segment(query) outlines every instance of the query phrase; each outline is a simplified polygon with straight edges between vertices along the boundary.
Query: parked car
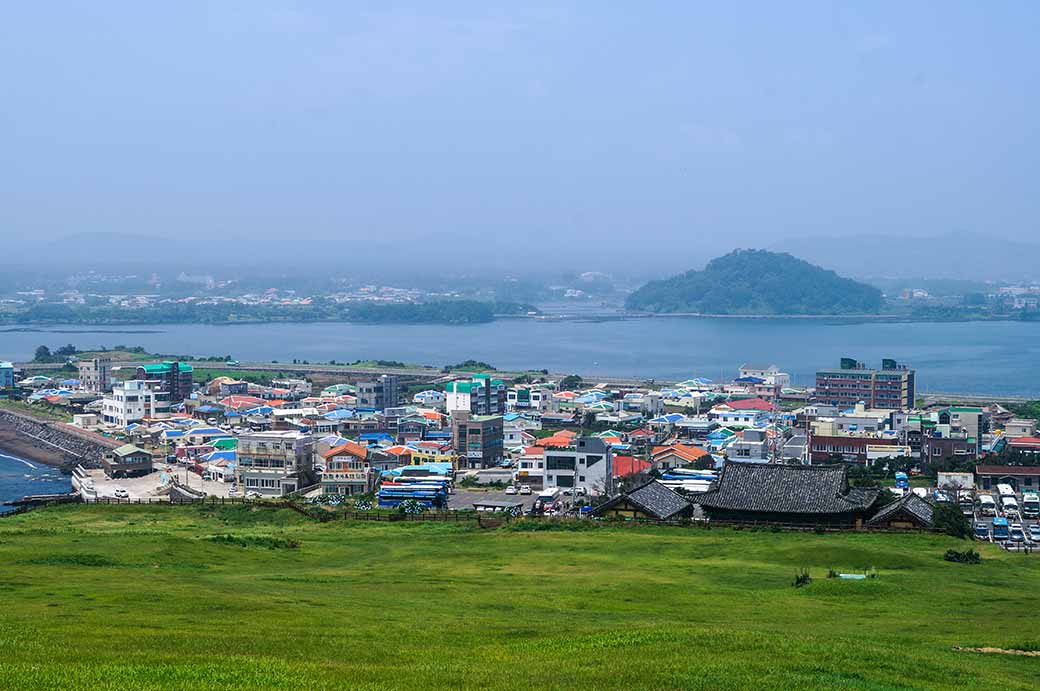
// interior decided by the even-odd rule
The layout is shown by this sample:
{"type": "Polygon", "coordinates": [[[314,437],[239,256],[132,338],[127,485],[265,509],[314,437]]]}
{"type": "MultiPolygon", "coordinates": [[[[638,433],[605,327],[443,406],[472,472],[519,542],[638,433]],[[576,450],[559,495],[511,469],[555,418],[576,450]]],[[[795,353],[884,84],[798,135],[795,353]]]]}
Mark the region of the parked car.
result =
{"type": "Polygon", "coordinates": [[[1010,527],[1010,539],[1014,542],[1022,542],[1025,540],[1025,536],[1022,525],[1019,523],[1013,523],[1010,527]]]}
{"type": "Polygon", "coordinates": [[[129,493],[127,489],[120,487],[116,487],[113,492],[113,497],[121,499],[129,499],[129,493]]]}
{"type": "Polygon", "coordinates": [[[508,485],[505,490],[505,494],[510,495],[516,495],[517,493],[517,488],[512,485],[508,485]]]}
{"type": "Polygon", "coordinates": [[[989,524],[983,523],[977,523],[974,527],[974,534],[975,538],[988,541],[990,538],[990,529],[989,524]]]}
{"type": "Polygon", "coordinates": [[[1029,525],[1028,530],[1029,536],[1032,540],[1036,542],[1040,542],[1040,524],[1034,524],[1029,525]]]}
{"type": "Polygon", "coordinates": [[[528,495],[532,494],[532,490],[530,486],[526,484],[522,484],[519,489],[519,494],[524,495],[528,495]]]}

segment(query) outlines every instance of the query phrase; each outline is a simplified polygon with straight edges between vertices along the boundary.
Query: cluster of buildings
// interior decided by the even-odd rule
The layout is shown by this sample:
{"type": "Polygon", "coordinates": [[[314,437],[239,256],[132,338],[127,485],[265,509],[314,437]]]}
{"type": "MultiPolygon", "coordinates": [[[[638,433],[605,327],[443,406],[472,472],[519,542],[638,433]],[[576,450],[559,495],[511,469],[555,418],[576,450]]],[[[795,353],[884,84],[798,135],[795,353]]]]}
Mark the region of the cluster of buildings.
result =
{"type": "MultiPolygon", "coordinates": [[[[154,463],[176,462],[237,492],[269,496],[308,492],[340,497],[377,492],[385,482],[407,495],[409,482],[439,498],[446,477],[468,476],[478,483],[503,482],[535,492],[558,489],[571,496],[610,501],[605,511],[622,517],[661,500],[679,512],[696,511],[721,518],[764,509],[739,504],[730,484],[745,488],[768,481],[783,489],[756,494],[754,506],[786,506],[789,515],[821,514],[836,522],[870,520],[868,495],[848,486],[849,467],[991,467],[1000,454],[1040,455],[1035,421],[1017,419],[1001,406],[917,406],[915,370],[887,358],[876,369],[850,358],[816,373],[815,387],[799,389],[778,366],[743,365],[732,381],[716,382],[700,378],[662,386],[563,385],[553,380],[512,382],[494,373],[450,376],[424,387],[390,374],[316,389],[308,379],[284,379],[265,386],[226,377],[196,384],[191,364],[174,361],[136,365],[129,378],[114,380],[112,361],[104,357],[79,361],[79,380],[14,382],[13,369],[0,362],[0,381],[33,388],[28,400],[84,399],[75,424],[117,437],[127,444],[111,454],[105,470],[116,477],[152,472],[154,463]],[[666,491],[688,499],[681,507],[666,491]]],[[[1026,487],[1040,477],[1025,471],[1016,481],[1026,487]]],[[[986,478],[1007,480],[1007,472],[987,471],[986,478]]]]}

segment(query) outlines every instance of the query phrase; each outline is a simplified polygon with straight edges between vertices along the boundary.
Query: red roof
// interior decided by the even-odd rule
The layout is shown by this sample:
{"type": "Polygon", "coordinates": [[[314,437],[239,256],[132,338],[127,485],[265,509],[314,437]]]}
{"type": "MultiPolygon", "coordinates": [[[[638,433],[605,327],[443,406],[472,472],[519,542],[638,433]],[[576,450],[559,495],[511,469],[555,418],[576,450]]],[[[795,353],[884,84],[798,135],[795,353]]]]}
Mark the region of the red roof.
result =
{"type": "Polygon", "coordinates": [[[709,455],[707,451],[698,447],[680,444],[665,446],[657,446],[653,448],[652,456],[655,460],[660,456],[673,454],[689,462],[692,462],[709,455]]]}
{"type": "Polygon", "coordinates": [[[1034,437],[1018,437],[1010,440],[1010,445],[1013,446],[1036,447],[1040,447],[1040,438],[1034,437]]]}
{"type": "MultiPolygon", "coordinates": [[[[989,465],[977,465],[975,470],[976,474],[986,475],[1011,476],[1017,475],[1022,476],[1026,475],[1035,476],[1040,476],[1040,467],[1030,466],[1011,466],[989,465]]],[[[1036,439],[1037,443],[1040,443],[1040,439],[1036,439]]]]}
{"type": "Polygon", "coordinates": [[[613,473],[616,478],[626,477],[648,471],[652,465],[649,461],[628,456],[615,456],[612,461],[613,473]]]}
{"type": "Polygon", "coordinates": [[[773,410],[772,404],[760,398],[753,398],[749,399],[745,399],[729,401],[724,404],[734,410],[756,410],[770,412],[773,410]]]}
{"type": "Polygon", "coordinates": [[[367,448],[355,442],[348,441],[344,444],[331,449],[323,454],[323,458],[328,459],[341,455],[350,455],[360,459],[367,459],[367,448]]]}
{"type": "Polygon", "coordinates": [[[223,399],[219,402],[221,406],[232,409],[251,408],[267,404],[264,400],[256,397],[240,395],[232,395],[223,399]]]}

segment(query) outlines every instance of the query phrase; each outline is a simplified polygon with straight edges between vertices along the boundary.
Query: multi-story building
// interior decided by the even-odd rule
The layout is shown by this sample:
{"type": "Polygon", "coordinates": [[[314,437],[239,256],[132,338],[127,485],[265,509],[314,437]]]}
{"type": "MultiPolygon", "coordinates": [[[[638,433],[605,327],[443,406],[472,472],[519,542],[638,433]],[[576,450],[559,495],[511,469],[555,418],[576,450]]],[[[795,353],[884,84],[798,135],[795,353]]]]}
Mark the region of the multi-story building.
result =
{"type": "Polygon", "coordinates": [[[369,449],[357,443],[348,441],[344,444],[331,449],[323,454],[325,468],[321,476],[322,493],[328,495],[352,495],[365,493],[374,486],[373,471],[368,462],[369,449]]]}
{"type": "Polygon", "coordinates": [[[503,431],[503,420],[502,416],[472,415],[464,410],[453,414],[452,424],[453,440],[453,448],[457,458],[459,468],[475,469],[492,467],[500,463],[504,454],[503,431]]]}
{"type": "Polygon", "coordinates": [[[612,478],[613,458],[611,445],[601,439],[593,437],[579,437],[574,440],[574,446],[567,448],[547,448],[545,454],[544,488],[556,487],[579,490],[590,495],[608,495],[611,491],[610,482],[612,478]]]}
{"type": "Polygon", "coordinates": [[[357,406],[363,408],[371,408],[377,410],[383,410],[389,407],[397,406],[399,397],[399,381],[397,375],[381,375],[377,380],[362,382],[357,384],[357,406]]]}
{"type": "Polygon", "coordinates": [[[502,415],[506,409],[506,388],[504,382],[500,379],[495,379],[487,374],[476,374],[469,380],[461,380],[449,382],[445,385],[446,401],[446,410],[450,413],[457,411],[469,412],[473,415],[502,415]]]}
{"type": "Polygon", "coordinates": [[[509,411],[521,411],[532,410],[539,411],[547,408],[552,400],[552,392],[547,387],[522,385],[511,388],[506,392],[506,406],[509,411]]]}
{"type": "Polygon", "coordinates": [[[871,369],[854,359],[842,358],[839,369],[817,371],[815,399],[819,402],[842,406],[852,406],[862,401],[868,408],[879,408],[905,410],[913,408],[916,396],[915,371],[890,359],[884,359],[880,370],[871,369]]]}
{"type": "Polygon", "coordinates": [[[147,381],[157,393],[162,395],[165,400],[172,404],[180,403],[192,393],[193,383],[193,369],[191,365],[173,361],[167,361],[162,363],[142,365],[137,368],[136,379],[147,381]]]}
{"type": "Polygon", "coordinates": [[[844,429],[833,419],[821,419],[811,423],[809,459],[813,464],[825,464],[838,460],[848,463],[867,465],[878,459],[911,455],[911,451],[901,440],[899,436],[889,431],[881,432],[868,432],[844,429]]]}
{"type": "Polygon", "coordinates": [[[0,361],[0,390],[14,388],[15,384],[14,365],[10,362],[0,361]]]}
{"type": "Polygon", "coordinates": [[[146,381],[139,380],[128,380],[114,385],[110,394],[105,396],[102,402],[102,419],[106,424],[124,427],[147,418],[163,417],[169,413],[168,403],[162,400],[146,381]]]}
{"type": "Polygon", "coordinates": [[[111,359],[107,356],[77,361],[81,386],[84,390],[97,393],[103,393],[109,390],[111,382],[111,359]]]}
{"type": "Polygon", "coordinates": [[[277,496],[288,494],[310,484],[313,479],[313,454],[314,440],[312,435],[296,431],[275,431],[244,434],[239,437],[237,449],[237,477],[240,487],[247,491],[254,491],[264,495],[277,496]]]}
{"type": "Polygon", "coordinates": [[[767,367],[745,364],[740,367],[739,376],[734,383],[735,387],[743,387],[746,392],[752,395],[757,396],[774,403],[780,399],[783,389],[791,387],[791,379],[789,374],[781,371],[775,364],[767,367]]]}

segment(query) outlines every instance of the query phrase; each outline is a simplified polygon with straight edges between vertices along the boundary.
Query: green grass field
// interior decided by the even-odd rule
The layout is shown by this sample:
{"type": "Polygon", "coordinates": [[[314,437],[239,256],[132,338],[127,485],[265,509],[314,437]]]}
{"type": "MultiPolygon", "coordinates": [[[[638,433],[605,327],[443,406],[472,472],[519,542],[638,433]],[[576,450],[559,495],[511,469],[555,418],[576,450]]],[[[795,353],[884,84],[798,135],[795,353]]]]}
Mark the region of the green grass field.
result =
{"type": "Polygon", "coordinates": [[[287,510],[251,507],[64,506],[0,520],[0,688],[94,689],[530,688],[1036,689],[1040,684],[1040,661],[1033,657],[955,651],[954,647],[1040,648],[1040,560],[985,546],[981,566],[943,562],[943,551],[966,543],[934,535],[808,534],[642,527],[607,527],[579,532],[482,530],[470,524],[332,522],[320,525],[287,510]],[[826,570],[859,571],[874,566],[880,578],[857,582],[826,580],[826,570]],[[805,566],[816,580],[805,588],[791,587],[796,572],[805,566]]]}

